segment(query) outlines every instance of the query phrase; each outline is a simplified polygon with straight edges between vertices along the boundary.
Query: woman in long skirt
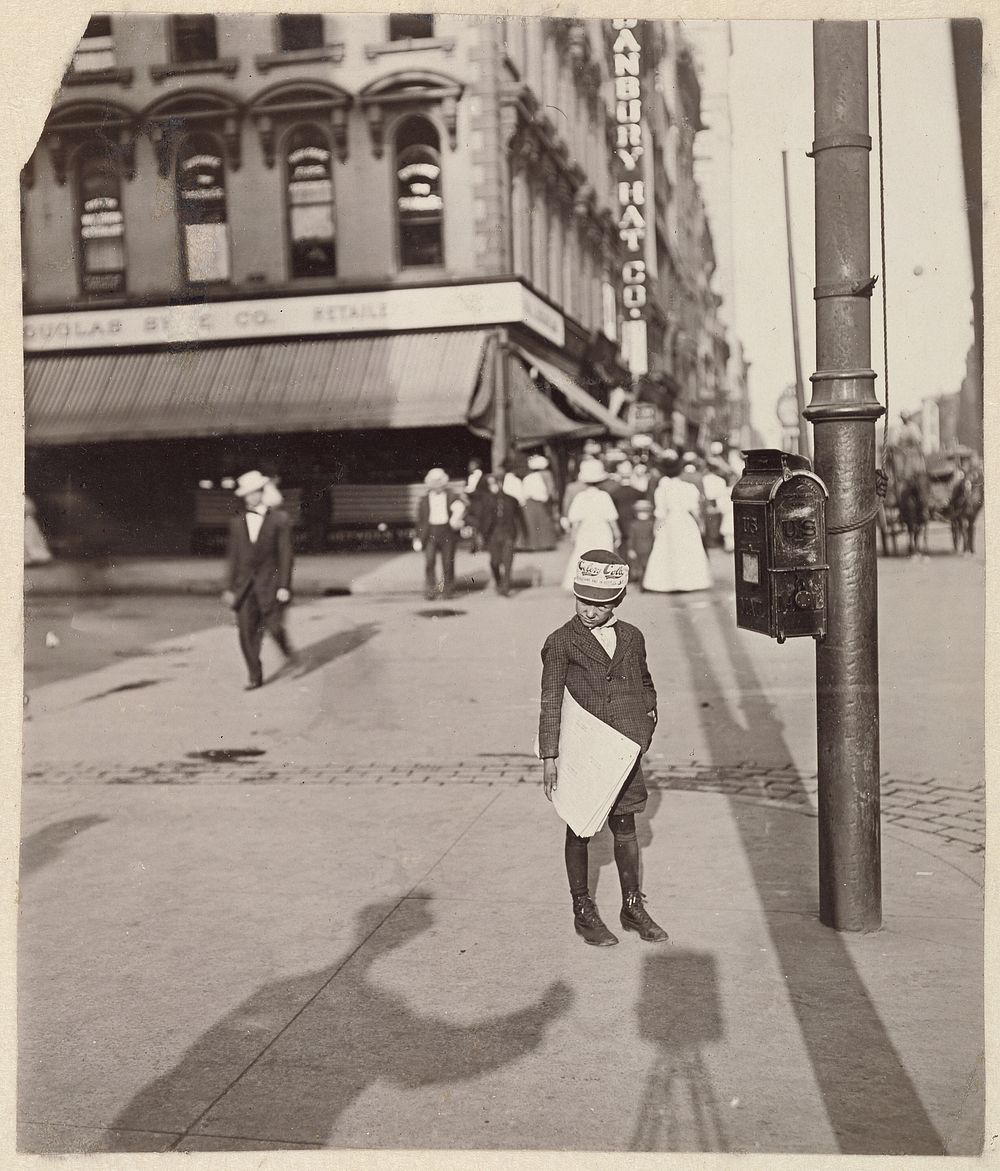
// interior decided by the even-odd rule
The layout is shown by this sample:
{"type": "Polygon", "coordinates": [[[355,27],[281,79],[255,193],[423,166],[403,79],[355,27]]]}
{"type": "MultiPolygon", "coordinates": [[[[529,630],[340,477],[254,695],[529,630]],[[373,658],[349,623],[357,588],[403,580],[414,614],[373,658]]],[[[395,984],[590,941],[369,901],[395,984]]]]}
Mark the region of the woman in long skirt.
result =
{"type": "Polygon", "coordinates": [[[703,546],[700,524],[700,495],[696,486],[678,478],[682,466],[679,462],[669,464],[655,491],[654,508],[657,525],[655,538],[643,581],[643,590],[654,592],[683,592],[709,589],[712,584],[708,559],[703,546]]]}
{"type": "Polygon", "coordinates": [[[573,547],[562,584],[564,589],[573,592],[577,563],[583,553],[593,549],[615,549],[620,539],[617,509],[610,495],[599,486],[607,479],[602,461],[590,458],[582,460],[579,471],[579,479],[585,486],[571,501],[567,516],[573,547]]]}
{"type": "Polygon", "coordinates": [[[548,459],[541,455],[533,455],[528,458],[528,472],[524,477],[522,483],[524,495],[524,516],[528,535],[523,548],[534,552],[555,549],[557,537],[553,516],[552,494],[546,474],[548,467],[548,459]]]}

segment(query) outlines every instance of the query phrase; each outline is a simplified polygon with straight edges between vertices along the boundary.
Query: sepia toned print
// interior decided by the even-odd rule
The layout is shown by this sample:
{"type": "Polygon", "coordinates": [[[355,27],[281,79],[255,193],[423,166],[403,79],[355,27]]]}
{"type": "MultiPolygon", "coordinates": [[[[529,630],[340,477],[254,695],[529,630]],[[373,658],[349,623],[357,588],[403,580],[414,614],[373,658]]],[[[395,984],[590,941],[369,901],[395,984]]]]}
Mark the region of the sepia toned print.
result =
{"type": "Polygon", "coordinates": [[[983,864],[985,859],[981,24],[976,20],[795,22],[426,13],[92,13],[20,181],[25,429],[25,625],[18,946],[17,1151],[22,1155],[383,1150],[666,1154],[979,1155],[984,1141],[983,864]],[[612,727],[625,780],[587,776],[599,800],[570,828],[558,730],[568,709],[581,775],[612,727]],[[910,166],[935,152],[919,185],[910,166]]]}

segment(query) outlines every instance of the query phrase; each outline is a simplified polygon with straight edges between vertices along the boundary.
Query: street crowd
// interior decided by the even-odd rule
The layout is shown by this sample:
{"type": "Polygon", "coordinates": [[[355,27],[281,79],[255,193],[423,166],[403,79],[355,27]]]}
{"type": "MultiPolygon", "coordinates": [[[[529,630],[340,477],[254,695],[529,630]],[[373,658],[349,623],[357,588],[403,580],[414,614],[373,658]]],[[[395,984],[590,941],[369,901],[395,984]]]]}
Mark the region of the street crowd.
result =
{"type": "Polygon", "coordinates": [[[629,567],[631,583],[645,591],[667,593],[710,589],[711,581],[705,549],[714,545],[733,551],[733,517],[730,489],[737,472],[714,450],[705,458],[693,452],[658,448],[635,435],[630,449],[588,441],[576,468],[576,476],[560,494],[548,457],[540,453],[515,457],[509,466],[487,473],[477,459],[470,462],[466,482],[453,482],[443,468],[432,468],[425,477],[426,493],[419,505],[414,548],[425,557],[424,587],[427,599],[453,596],[455,551],[462,540],[470,541],[474,549],[488,551],[494,587],[501,596],[510,596],[515,552],[554,550],[565,537],[571,549],[562,585],[572,591],[577,562],[582,552],[599,547],[619,553],[629,567]]]}

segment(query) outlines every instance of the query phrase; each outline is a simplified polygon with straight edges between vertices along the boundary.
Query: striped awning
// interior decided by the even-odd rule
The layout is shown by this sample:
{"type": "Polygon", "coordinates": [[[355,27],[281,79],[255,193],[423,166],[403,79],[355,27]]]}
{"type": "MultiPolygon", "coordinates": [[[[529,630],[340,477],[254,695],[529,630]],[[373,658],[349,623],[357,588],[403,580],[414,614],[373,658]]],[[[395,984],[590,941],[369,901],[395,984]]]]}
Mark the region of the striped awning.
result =
{"type": "MultiPolygon", "coordinates": [[[[506,410],[505,415],[509,442],[516,448],[530,448],[546,441],[578,439],[602,433],[604,428],[592,423],[584,423],[568,418],[538,389],[522,362],[508,349],[505,358],[506,410]]],[[[495,337],[488,343],[479,388],[469,411],[469,425],[473,432],[485,438],[493,438],[497,410],[496,387],[497,370],[496,355],[497,341],[495,337]]]]}
{"type": "Polygon", "coordinates": [[[567,374],[550,362],[526,353],[525,360],[537,368],[548,383],[565,397],[568,403],[575,409],[598,422],[610,435],[618,437],[630,437],[634,431],[626,423],[593,398],[584,388],[580,386],[567,374]]]}
{"type": "Polygon", "coordinates": [[[479,382],[488,330],[456,331],[260,342],[177,351],[129,351],[27,357],[25,363],[26,440],[30,444],[58,444],[213,435],[450,426],[467,424],[472,399],[479,382]]]}

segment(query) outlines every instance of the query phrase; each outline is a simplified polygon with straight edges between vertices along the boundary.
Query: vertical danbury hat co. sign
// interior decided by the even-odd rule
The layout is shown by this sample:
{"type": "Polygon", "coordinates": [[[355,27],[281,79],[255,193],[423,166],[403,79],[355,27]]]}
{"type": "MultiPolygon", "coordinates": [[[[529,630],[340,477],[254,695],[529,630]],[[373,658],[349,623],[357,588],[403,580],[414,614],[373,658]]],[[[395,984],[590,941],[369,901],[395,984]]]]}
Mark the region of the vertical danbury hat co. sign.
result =
{"type": "Polygon", "coordinates": [[[627,255],[622,266],[622,314],[625,324],[624,334],[628,337],[628,363],[633,374],[646,373],[648,360],[645,332],[645,307],[647,302],[645,249],[646,223],[644,215],[646,197],[643,162],[645,132],[641,82],[641,44],[638,20],[622,18],[611,21],[616,34],[613,46],[613,68],[615,92],[617,186],[619,209],[618,230],[627,255]]]}

